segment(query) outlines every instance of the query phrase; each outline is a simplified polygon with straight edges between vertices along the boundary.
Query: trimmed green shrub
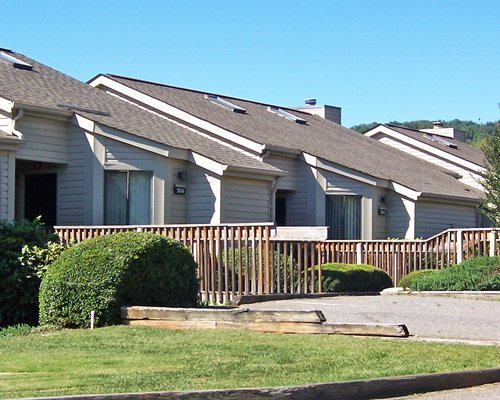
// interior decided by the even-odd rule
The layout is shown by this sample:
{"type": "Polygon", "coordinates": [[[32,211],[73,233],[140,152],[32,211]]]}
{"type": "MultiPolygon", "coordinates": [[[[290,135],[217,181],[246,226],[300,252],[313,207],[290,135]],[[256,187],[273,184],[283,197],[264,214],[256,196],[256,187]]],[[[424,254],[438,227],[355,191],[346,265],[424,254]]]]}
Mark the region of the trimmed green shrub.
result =
{"type": "Polygon", "coordinates": [[[500,290],[500,257],[478,257],[464,261],[463,263],[440,270],[436,270],[432,273],[423,274],[409,283],[408,287],[414,290],[427,291],[463,291],[467,290],[474,291],[500,290]]]}
{"type": "Polygon", "coordinates": [[[412,288],[416,287],[418,281],[424,276],[434,273],[439,272],[439,270],[433,269],[421,269],[423,270],[418,270],[414,271],[400,279],[398,286],[400,287],[414,289],[412,288]]]}
{"type": "Polygon", "coordinates": [[[322,265],[322,277],[323,291],[327,292],[358,291],[379,291],[392,286],[392,279],[382,270],[372,266],[363,264],[352,264],[330,263],[322,265]]]}
{"type": "Polygon", "coordinates": [[[43,248],[48,241],[56,239],[55,235],[48,233],[40,219],[36,219],[32,222],[12,222],[0,221],[0,327],[4,327],[19,324],[26,324],[35,325],[38,321],[38,293],[40,281],[35,269],[29,266],[23,266],[19,260],[22,254],[22,250],[25,245],[32,246],[39,246],[43,248]]]}
{"type": "Polygon", "coordinates": [[[90,311],[95,311],[96,324],[102,326],[120,322],[120,307],[126,305],[191,307],[197,305],[198,295],[198,283],[196,275],[196,265],[190,252],[179,242],[168,238],[147,233],[135,232],[127,232],[112,235],[97,237],[84,241],[64,251],[48,269],[43,279],[40,289],[40,323],[58,326],[77,327],[88,325],[90,311]]]}

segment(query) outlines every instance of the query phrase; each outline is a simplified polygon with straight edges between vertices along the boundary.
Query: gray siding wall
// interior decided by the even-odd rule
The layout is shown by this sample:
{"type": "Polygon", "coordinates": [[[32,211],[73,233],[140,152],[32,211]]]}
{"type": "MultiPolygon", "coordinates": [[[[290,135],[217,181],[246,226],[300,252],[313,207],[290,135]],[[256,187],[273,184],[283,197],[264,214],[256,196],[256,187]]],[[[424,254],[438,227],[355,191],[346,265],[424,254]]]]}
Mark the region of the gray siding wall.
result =
{"type": "Polygon", "coordinates": [[[68,163],[68,140],[67,129],[69,125],[67,121],[52,120],[36,117],[26,116],[19,120],[16,126],[18,131],[23,132],[25,143],[20,146],[17,152],[16,157],[20,159],[58,163],[68,163]]]}
{"type": "Polygon", "coordinates": [[[387,205],[386,206],[386,237],[403,239],[407,237],[408,230],[410,225],[414,220],[412,200],[404,198],[400,195],[389,190],[388,193],[385,197],[387,205]]]}
{"type": "Polygon", "coordinates": [[[210,223],[216,210],[216,198],[211,186],[218,178],[214,175],[190,163],[188,173],[188,187],[186,192],[187,202],[187,222],[192,224],[197,223],[210,223]]]}
{"type": "Polygon", "coordinates": [[[8,187],[9,165],[9,157],[13,157],[7,153],[0,153],[0,220],[4,220],[8,219],[8,214],[9,198],[8,193],[9,185],[8,187]]]}
{"type": "Polygon", "coordinates": [[[188,174],[187,176],[188,167],[187,163],[184,161],[173,159],[168,159],[168,163],[170,168],[170,181],[166,185],[166,192],[167,204],[170,198],[170,217],[168,218],[168,222],[173,224],[186,223],[187,221],[188,208],[187,199],[189,195],[196,195],[196,193],[187,192],[190,188],[187,183],[188,174]],[[175,184],[186,187],[186,195],[173,194],[173,185],[175,184]],[[178,176],[180,172],[182,176],[178,176]]]}
{"type": "Polygon", "coordinates": [[[270,219],[270,183],[266,181],[262,181],[238,178],[225,177],[223,181],[222,210],[223,222],[228,223],[263,222],[268,222],[270,219]]]}
{"type": "Polygon", "coordinates": [[[110,139],[104,139],[103,143],[105,147],[105,167],[119,166],[121,168],[131,167],[135,169],[152,170],[153,166],[152,164],[153,158],[153,154],[144,150],[110,139]]]}
{"type": "Polygon", "coordinates": [[[304,162],[297,160],[295,163],[296,188],[293,192],[290,193],[287,199],[287,224],[293,226],[303,226],[311,224],[315,225],[313,221],[308,224],[308,190],[309,182],[313,185],[314,178],[310,171],[310,167],[304,162]]]}
{"type": "Polygon", "coordinates": [[[277,189],[282,190],[296,190],[298,178],[297,173],[298,165],[299,161],[297,159],[282,157],[273,156],[265,159],[265,162],[270,164],[284,171],[288,172],[287,176],[280,177],[278,181],[277,189]]]}
{"type": "Polygon", "coordinates": [[[85,208],[87,203],[92,203],[91,193],[86,193],[85,188],[86,173],[88,179],[92,177],[87,172],[92,170],[87,167],[93,155],[83,130],[74,125],[70,125],[68,129],[69,157],[69,161],[67,165],[62,168],[58,174],[58,224],[65,225],[73,225],[90,224],[91,221],[85,221],[85,208]]]}
{"type": "Polygon", "coordinates": [[[416,236],[426,238],[433,235],[450,228],[473,228],[478,226],[478,215],[475,207],[467,205],[458,205],[424,201],[417,202],[416,213],[416,236]]]}
{"type": "Polygon", "coordinates": [[[334,194],[357,195],[361,195],[367,197],[372,197],[373,193],[373,186],[364,183],[341,175],[335,174],[331,172],[325,172],[324,174],[327,181],[326,188],[327,194],[334,194]]]}

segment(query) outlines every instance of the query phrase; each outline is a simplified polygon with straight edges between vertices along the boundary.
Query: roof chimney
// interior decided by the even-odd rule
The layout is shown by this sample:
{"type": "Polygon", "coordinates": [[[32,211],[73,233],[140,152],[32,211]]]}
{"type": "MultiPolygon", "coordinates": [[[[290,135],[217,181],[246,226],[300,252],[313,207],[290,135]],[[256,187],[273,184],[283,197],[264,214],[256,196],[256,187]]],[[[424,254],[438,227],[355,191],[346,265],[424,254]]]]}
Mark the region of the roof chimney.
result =
{"type": "Polygon", "coordinates": [[[433,128],[435,129],[439,129],[444,128],[444,123],[441,121],[434,121],[433,124],[433,128]]]}
{"type": "Polygon", "coordinates": [[[316,99],[314,98],[306,98],[305,100],[305,104],[311,106],[315,106],[316,104],[316,99]]]}

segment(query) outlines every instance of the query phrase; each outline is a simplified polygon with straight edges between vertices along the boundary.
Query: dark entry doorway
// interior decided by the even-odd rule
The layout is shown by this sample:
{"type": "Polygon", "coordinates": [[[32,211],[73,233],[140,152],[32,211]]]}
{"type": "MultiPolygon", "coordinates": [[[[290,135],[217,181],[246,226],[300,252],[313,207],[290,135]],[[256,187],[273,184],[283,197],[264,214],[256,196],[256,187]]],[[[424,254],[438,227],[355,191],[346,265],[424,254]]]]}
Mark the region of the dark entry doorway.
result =
{"type": "Polygon", "coordinates": [[[57,174],[53,173],[49,174],[25,175],[25,219],[32,220],[41,215],[41,217],[46,226],[52,226],[56,225],[57,183],[57,174]]]}

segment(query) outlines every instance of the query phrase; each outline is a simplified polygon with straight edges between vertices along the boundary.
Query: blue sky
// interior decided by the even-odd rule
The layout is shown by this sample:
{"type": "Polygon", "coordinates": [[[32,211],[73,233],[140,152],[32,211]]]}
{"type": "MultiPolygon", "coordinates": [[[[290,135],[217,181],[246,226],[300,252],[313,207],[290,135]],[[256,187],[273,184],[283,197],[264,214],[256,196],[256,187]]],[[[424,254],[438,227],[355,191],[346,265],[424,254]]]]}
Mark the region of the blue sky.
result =
{"type": "Polygon", "coordinates": [[[287,106],[300,106],[305,98],[316,97],[319,103],[341,106],[344,126],[368,122],[405,121],[419,119],[462,119],[485,122],[500,120],[500,1],[494,0],[340,0],[336,1],[220,0],[106,1],[0,0],[2,19],[0,27],[0,46],[22,53],[78,79],[86,81],[98,73],[114,73],[184,87],[287,106]]]}

